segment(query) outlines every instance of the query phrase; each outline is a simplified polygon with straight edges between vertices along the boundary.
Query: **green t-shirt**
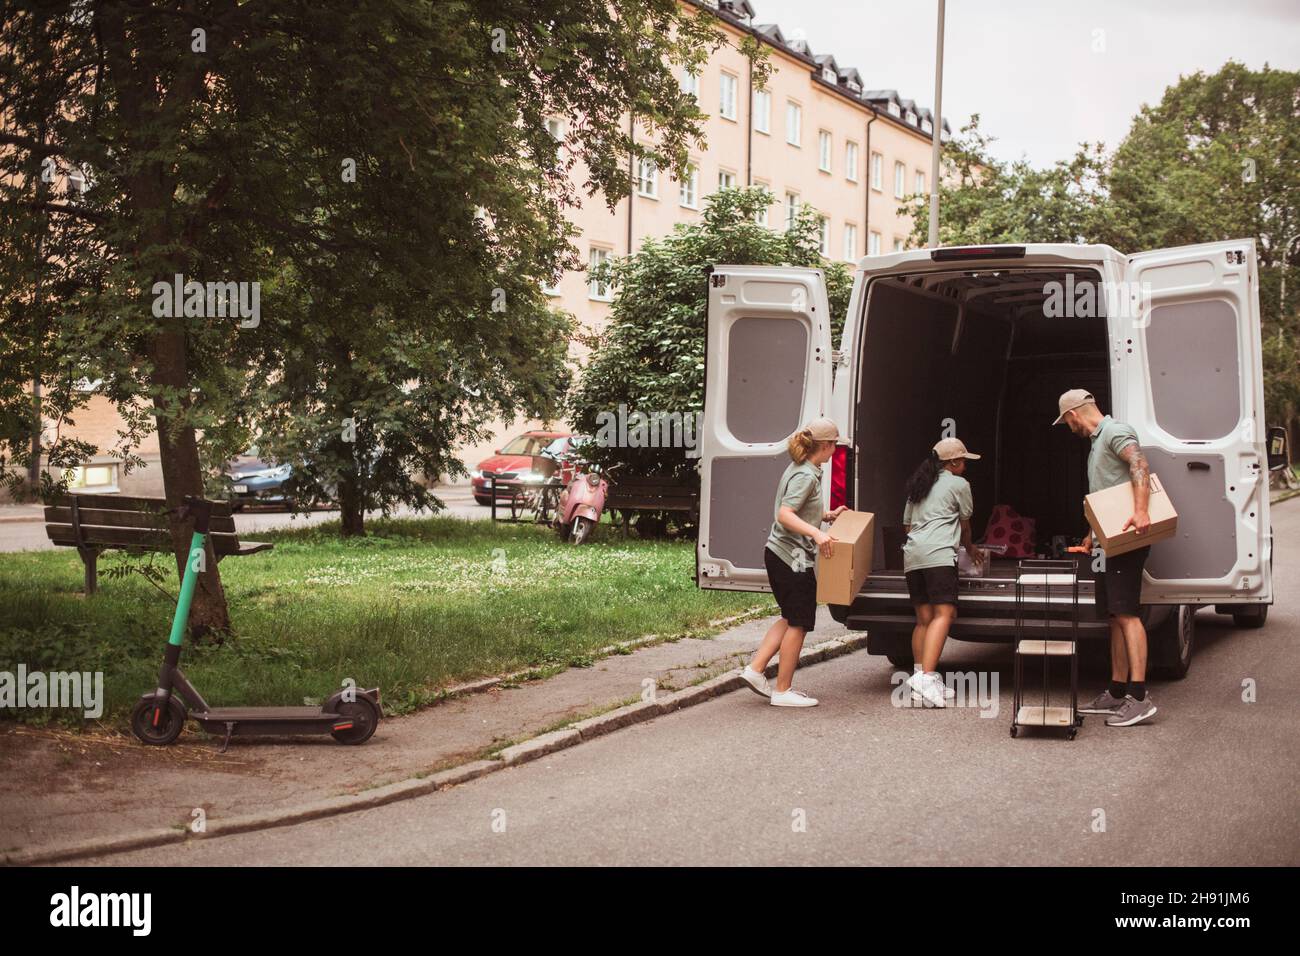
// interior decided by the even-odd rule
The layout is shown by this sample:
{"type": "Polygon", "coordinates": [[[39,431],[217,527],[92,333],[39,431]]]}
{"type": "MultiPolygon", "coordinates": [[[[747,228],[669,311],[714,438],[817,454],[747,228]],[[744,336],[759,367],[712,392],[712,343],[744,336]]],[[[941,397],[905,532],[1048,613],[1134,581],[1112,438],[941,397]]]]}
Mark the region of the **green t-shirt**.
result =
{"type": "Polygon", "coordinates": [[[1120,457],[1120,453],[1128,444],[1139,442],[1135,430],[1128,425],[1116,421],[1107,414],[1101,421],[1091,436],[1091,446],[1087,464],[1090,494],[1130,481],[1131,476],[1129,463],[1120,457]]]}
{"type": "Polygon", "coordinates": [[[824,511],[821,490],[821,468],[806,461],[798,464],[792,462],[785,471],[778,486],[773,515],[773,523],[766,546],[795,571],[811,570],[816,556],[816,546],[811,538],[786,529],[777,519],[781,506],[788,506],[803,520],[814,527],[820,527],[824,511]]]}
{"type": "Polygon", "coordinates": [[[961,538],[961,520],[968,520],[973,513],[973,500],[969,482],[944,467],[925,498],[919,503],[907,502],[902,522],[910,527],[903,549],[905,571],[936,567],[950,567],[956,565],[958,548],[961,538]]]}

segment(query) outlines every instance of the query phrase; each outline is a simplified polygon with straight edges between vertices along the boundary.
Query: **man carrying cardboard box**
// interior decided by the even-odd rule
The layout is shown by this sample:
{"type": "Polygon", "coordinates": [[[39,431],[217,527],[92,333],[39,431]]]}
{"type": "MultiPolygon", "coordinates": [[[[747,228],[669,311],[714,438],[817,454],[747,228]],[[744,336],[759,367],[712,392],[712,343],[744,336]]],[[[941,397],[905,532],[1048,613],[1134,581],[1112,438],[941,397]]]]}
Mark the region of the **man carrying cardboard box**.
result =
{"type": "MultiPolygon", "coordinates": [[[[1139,614],[1144,565],[1150,552],[1150,545],[1104,559],[1104,572],[1098,583],[1097,599],[1104,604],[1110,623],[1112,675],[1110,685],[1088,704],[1078,707],[1081,714],[1108,715],[1107,726],[1128,727],[1149,719],[1158,711],[1144,686],[1148,651],[1147,635],[1139,614]]],[[[1082,389],[1072,389],[1059,396],[1059,415],[1053,424],[1065,423],[1073,433],[1092,442],[1087,465],[1090,494],[1130,481],[1133,487],[1134,511],[1124,526],[1144,535],[1152,524],[1148,513],[1149,467],[1133,428],[1101,413],[1092,394],[1082,389]]],[[[1092,532],[1084,540],[1085,550],[1092,551],[1092,532]]]]}

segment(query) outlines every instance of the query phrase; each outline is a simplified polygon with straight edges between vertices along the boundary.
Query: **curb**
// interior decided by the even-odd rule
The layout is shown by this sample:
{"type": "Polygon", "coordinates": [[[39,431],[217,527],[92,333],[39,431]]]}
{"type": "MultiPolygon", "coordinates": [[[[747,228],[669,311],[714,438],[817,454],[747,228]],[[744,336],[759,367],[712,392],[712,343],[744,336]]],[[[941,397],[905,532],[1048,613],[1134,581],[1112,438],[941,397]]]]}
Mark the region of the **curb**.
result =
{"type": "MultiPolygon", "coordinates": [[[[478,760],[426,776],[416,776],[360,793],[329,798],[294,808],[208,822],[204,833],[192,833],[185,829],[156,829],[112,837],[102,837],[60,846],[4,853],[0,858],[0,866],[41,865],[274,828],[375,808],[461,784],[509,767],[518,766],[605,735],[704,702],[745,686],[738,667],[700,683],[664,696],[622,707],[502,749],[496,760],[478,760]]],[[[800,667],[844,656],[866,646],[866,633],[826,641],[800,652],[800,667]]],[[[769,675],[775,675],[775,663],[766,668],[769,675]]]]}

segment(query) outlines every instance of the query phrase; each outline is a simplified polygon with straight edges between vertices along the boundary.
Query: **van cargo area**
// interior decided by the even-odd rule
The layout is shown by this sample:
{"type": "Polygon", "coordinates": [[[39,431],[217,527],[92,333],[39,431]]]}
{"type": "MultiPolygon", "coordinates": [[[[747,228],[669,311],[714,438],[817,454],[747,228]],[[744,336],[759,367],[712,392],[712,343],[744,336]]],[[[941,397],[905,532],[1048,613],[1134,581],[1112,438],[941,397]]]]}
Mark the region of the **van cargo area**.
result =
{"type": "MultiPolygon", "coordinates": [[[[1075,545],[1087,531],[1080,504],[1085,493],[1088,445],[1063,426],[1053,426],[1059,394],[1072,386],[1089,389],[1105,411],[1111,407],[1107,325],[1103,297],[1095,295],[1096,313],[1085,317],[1049,317],[1044,306],[1051,282],[1076,291],[1086,284],[1100,288],[1100,274],[1088,268],[1050,268],[990,271],[967,270],[876,279],[871,286],[859,354],[850,360],[860,362],[853,472],[853,507],[876,514],[877,537],[872,574],[847,616],[851,627],[909,636],[913,620],[902,570],[901,540],[906,480],[946,428],[982,458],[966,465],[975,503],[972,532],[979,542],[995,505],[1008,505],[1036,523],[1036,554],[1050,556],[1053,536],[1064,536],[1075,545]]],[[[962,578],[954,637],[1003,641],[1012,637],[1017,558],[995,557],[982,577],[962,578]],[[970,614],[978,601],[981,614],[970,614]]],[[[1080,561],[1080,635],[1104,636],[1107,624],[1095,615],[1088,562],[1080,561]]]]}

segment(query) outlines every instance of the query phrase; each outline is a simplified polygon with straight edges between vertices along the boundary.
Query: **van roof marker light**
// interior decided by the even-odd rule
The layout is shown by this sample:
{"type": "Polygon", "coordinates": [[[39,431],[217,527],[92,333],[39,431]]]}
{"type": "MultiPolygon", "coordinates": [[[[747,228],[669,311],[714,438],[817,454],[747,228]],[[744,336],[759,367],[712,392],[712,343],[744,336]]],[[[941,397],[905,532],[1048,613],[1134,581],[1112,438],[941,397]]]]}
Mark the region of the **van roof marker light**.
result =
{"type": "Polygon", "coordinates": [[[1026,250],[1024,246],[985,246],[981,247],[944,247],[933,249],[931,253],[931,259],[936,262],[955,261],[974,259],[989,259],[1024,258],[1026,250]]]}

